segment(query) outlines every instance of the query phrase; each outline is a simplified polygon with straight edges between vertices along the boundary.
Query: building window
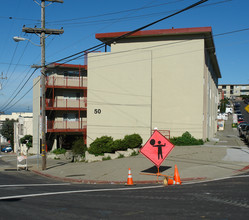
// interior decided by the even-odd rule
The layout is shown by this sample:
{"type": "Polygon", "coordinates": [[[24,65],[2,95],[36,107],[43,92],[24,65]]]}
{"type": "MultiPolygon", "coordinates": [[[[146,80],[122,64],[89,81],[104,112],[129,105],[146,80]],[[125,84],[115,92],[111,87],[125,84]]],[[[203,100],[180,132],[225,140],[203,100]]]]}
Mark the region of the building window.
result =
{"type": "Polygon", "coordinates": [[[79,120],[78,117],[78,113],[64,113],[63,116],[63,121],[78,121],[79,120]]]}

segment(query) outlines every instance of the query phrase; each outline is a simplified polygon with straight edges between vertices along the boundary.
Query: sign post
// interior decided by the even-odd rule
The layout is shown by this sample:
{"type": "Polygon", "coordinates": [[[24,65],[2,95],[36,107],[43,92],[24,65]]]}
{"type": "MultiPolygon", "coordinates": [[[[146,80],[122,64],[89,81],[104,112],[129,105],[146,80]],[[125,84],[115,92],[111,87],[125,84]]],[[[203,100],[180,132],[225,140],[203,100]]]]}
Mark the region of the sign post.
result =
{"type": "Polygon", "coordinates": [[[140,150],[141,153],[155,164],[156,167],[157,165],[158,171],[157,176],[168,176],[160,174],[159,169],[159,168],[162,163],[172,150],[174,147],[174,145],[164,136],[157,130],[155,130],[151,137],[149,139],[145,144],[140,150]]]}

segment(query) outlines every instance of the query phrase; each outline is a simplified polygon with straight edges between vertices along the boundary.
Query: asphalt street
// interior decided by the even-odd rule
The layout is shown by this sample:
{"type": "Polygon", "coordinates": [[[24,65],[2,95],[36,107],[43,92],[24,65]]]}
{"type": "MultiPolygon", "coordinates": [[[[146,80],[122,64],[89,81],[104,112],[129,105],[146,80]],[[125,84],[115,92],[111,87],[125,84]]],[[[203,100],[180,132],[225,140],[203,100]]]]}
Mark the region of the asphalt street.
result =
{"type": "Polygon", "coordinates": [[[154,219],[158,218],[169,219],[249,219],[249,175],[245,174],[237,177],[199,183],[189,183],[179,186],[171,186],[165,187],[161,185],[138,185],[130,187],[121,185],[95,185],[62,183],[35,175],[31,172],[24,172],[9,171],[5,172],[1,172],[0,183],[0,188],[1,192],[0,197],[1,212],[0,219],[119,219],[154,219]]]}

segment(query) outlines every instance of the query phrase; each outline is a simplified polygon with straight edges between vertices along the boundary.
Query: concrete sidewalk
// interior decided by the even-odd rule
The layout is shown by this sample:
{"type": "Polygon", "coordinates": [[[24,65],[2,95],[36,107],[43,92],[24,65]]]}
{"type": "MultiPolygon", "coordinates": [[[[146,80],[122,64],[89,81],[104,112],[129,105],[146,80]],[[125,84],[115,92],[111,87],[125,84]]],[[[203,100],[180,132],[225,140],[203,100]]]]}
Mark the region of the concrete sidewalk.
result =
{"type": "MultiPolygon", "coordinates": [[[[193,181],[208,180],[240,174],[249,170],[249,149],[237,135],[237,129],[232,128],[231,117],[226,123],[224,131],[219,131],[216,138],[208,142],[201,146],[176,146],[160,167],[160,174],[174,176],[174,167],[176,163],[182,181],[193,181]]],[[[80,162],[74,163],[64,160],[47,159],[47,169],[43,171],[41,169],[41,160],[39,160],[39,168],[37,165],[37,158],[29,159],[30,170],[41,175],[64,181],[83,183],[126,183],[128,174],[128,169],[131,168],[133,180],[136,184],[149,183],[157,183],[157,177],[149,175],[141,175],[147,173],[157,173],[157,169],[152,162],[140,154],[139,155],[130,157],[91,163],[80,162]]],[[[163,181],[163,177],[159,177],[159,181],[163,181]]]]}

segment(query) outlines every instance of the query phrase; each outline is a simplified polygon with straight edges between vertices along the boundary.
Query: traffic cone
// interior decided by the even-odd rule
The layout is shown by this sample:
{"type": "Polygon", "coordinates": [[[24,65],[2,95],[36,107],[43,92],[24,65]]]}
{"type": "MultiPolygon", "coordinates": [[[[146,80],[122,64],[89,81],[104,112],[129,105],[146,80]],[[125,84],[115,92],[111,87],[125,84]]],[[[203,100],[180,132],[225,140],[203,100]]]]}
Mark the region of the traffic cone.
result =
{"type": "Polygon", "coordinates": [[[176,184],[180,184],[183,182],[181,182],[178,170],[177,165],[175,165],[174,178],[174,182],[175,180],[176,184]]]}
{"type": "Polygon", "coordinates": [[[133,181],[130,167],[129,169],[128,172],[127,184],[125,185],[133,185],[133,181]]]}
{"type": "Polygon", "coordinates": [[[168,185],[175,185],[177,183],[175,181],[169,178],[168,177],[167,184],[168,185]]]}
{"type": "Polygon", "coordinates": [[[176,164],[175,167],[174,175],[173,179],[168,178],[167,181],[166,179],[167,183],[168,184],[165,184],[166,182],[164,182],[164,186],[165,185],[179,185],[183,182],[181,182],[177,166],[176,164]]]}

